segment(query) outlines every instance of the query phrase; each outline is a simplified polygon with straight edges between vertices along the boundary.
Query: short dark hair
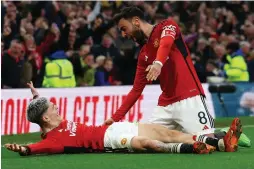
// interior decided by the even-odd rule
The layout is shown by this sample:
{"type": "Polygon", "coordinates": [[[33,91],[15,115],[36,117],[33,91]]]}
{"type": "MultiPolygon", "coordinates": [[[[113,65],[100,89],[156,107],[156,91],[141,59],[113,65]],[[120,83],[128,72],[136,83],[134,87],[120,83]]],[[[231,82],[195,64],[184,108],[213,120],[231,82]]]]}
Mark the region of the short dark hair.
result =
{"type": "Polygon", "coordinates": [[[123,8],[121,12],[115,15],[113,19],[116,24],[123,18],[126,19],[130,19],[136,16],[137,17],[141,19],[141,20],[145,20],[144,12],[139,8],[135,6],[129,6],[131,7],[127,7],[123,8]]]}

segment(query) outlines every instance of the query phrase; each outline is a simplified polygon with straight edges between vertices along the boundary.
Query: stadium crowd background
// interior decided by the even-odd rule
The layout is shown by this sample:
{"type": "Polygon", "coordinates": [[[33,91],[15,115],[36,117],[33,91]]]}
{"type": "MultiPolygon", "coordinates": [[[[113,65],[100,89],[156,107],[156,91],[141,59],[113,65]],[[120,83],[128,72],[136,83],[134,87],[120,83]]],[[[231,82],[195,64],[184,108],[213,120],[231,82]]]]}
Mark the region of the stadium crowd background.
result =
{"type": "Polygon", "coordinates": [[[196,70],[201,82],[207,82],[207,77],[211,76],[215,76],[227,78],[225,75],[224,65],[228,63],[227,54],[232,54],[241,50],[240,54],[244,59],[244,64],[248,65],[249,81],[254,81],[254,3],[238,1],[232,2],[169,2],[165,1],[161,2],[144,2],[140,1],[132,2],[125,2],[121,1],[111,2],[98,2],[75,1],[71,2],[45,1],[41,2],[31,1],[13,2],[1,1],[2,17],[1,27],[2,32],[1,49],[1,63],[2,71],[1,84],[2,88],[26,88],[26,82],[32,80],[36,87],[48,87],[45,81],[45,66],[50,63],[52,59],[65,59],[70,61],[74,71],[75,82],[71,86],[129,85],[133,83],[136,68],[139,46],[132,41],[121,37],[121,34],[112,21],[114,14],[118,12],[125,6],[134,5],[138,6],[145,11],[146,19],[150,23],[155,24],[166,18],[172,17],[179,24],[185,40],[190,50],[196,70]]]}

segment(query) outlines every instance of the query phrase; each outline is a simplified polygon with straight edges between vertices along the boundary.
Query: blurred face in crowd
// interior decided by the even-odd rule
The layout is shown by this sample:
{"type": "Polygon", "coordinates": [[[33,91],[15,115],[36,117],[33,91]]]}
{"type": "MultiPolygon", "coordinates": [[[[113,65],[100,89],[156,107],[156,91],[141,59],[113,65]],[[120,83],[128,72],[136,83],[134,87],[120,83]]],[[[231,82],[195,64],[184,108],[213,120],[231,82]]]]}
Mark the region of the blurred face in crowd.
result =
{"type": "Polygon", "coordinates": [[[107,9],[102,12],[108,17],[111,17],[113,12],[112,9],[107,9]]]}
{"type": "Polygon", "coordinates": [[[216,55],[218,59],[220,59],[226,54],[226,50],[224,46],[220,45],[216,45],[214,49],[216,55]]]}
{"type": "Polygon", "coordinates": [[[94,24],[95,28],[96,28],[100,27],[103,21],[102,22],[102,18],[98,17],[97,19],[96,17],[94,24]]]}
{"type": "Polygon", "coordinates": [[[76,12],[70,12],[68,16],[68,21],[69,23],[75,19],[76,17],[76,12]]]}
{"type": "Polygon", "coordinates": [[[33,20],[32,15],[30,11],[27,15],[27,20],[28,22],[32,22],[32,18],[33,20]]]}
{"type": "Polygon", "coordinates": [[[85,62],[88,66],[92,66],[94,63],[94,56],[92,55],[87,55],[84,60],[85,62]]]}
{"type": "Polygon", "coordinates": [[[118,22],[118,27],[120,30],[123,37],[126,38],[131,39],[136,42],[140,44],[144,44],[146,37],[144,33],[141,29],[140,27],[141,21],[138,17],[133,17],[133,18],[129,20],[123,19],[125,18],[120,19],[119,24],[118,22]]]}
{"type": "Polygon", "coordinates": [[[245,21],[244,27],[243,27],[245,35],[250,36],[254,36],[254,24],[253,24],[249,21],[245,21]]]}
{"type": "Polygon", "coordinates": [[[63,7],[63,11],[66,16],[70,16],[68,15],[70,14],[72,10],[72,6],[69,4],[65,4],[63,7]]]}
{"type": "Polygon", "coordinates": [[[209,41],[210,47],[214,48],[217,44],[217,40],[214,38],[209,38],[209,41]]]}
{"type": "Polygon", "coordinates": [[[25,26],[26,32],[31,35],[35,34],[34,33],[34,27],[31,23],[27,23],[25,26]]]}
{"type": "Polygon", "coordinates": [[[245,55],[249,54],[250,50],[250,45],[245,45],[241,48],[242,50],[245,55]]]}
{"type": "Polygon", "coordinates": [[[213,64],[208,62],[206,66],[206,70],[207,72],[211,72],[216,68],[213,64]]]}
{"type": "Polygon", "coordinates": [[[103,37],[102,44],[105,48],[110,48],[110,46],[111,46],[113,41],[111,37],[108,35],[106,35],[103,37]]]}
{"type": "Polygon", "coordinates": [[[69,33],[69,38],[68,39],[70,44],[74,44],[76,39],[76,32],[73,31],[69,33]]]}
{"type": "Polygon", "coordinates": [[[29,35],[26,35],[25,39],[25,43],[28,50],[30,51],[34,51],[36,47],[35,44],[35,42],[33,36],[29,35]]]}
{"type": "Polygon", "coordinates": [[[217,23],[215,18],[210,18],[208,21],[209,26],[214,30],[216,30],[217,23]]]}
{"type": "Polygon", "coordinates": [[[111,27],[113,28],[109,29],[108,33],[115,39],[119,38],[118,37],[118,33],[116,28],[115,27],[111,27]]]}
{"type": "Polygon", "coordinates": [[[104,67],[106,70],[106,71],[110,72],[113,68],[113,64],[112,60],[107,59],[105,62],[104,67]]]}
{"type": "Polygon", "coordinates": [[[204,39],[200,39],[198,42],[198,49],[200,50],[204,50],[206,47],[206,41],[204,39]]]}
{"type": "Polygon", "coordinates": [[[83,57],[90,52],[90,46],[88,45],[83,45],[80,49],[79,53],[80,57],[83,57]]]}
{"type": "Polygon", "coordinates": [[[228,38],[228,43],[237,42],[236,37],[232,35],[229,35],[228,38]]]}
{"type": "Polygon", "coordinates": [[[88,5],[86,5],[83,13],[85,16],[88,16],[91,11],[91,7],[88,5]]]}
{"type": "Polygon", "coordinates": [[[16,58],[22,57],[24,54],[25,53],[23,45],[15,40],[14,40],[11,42],[10,49],[11,52],[13,57],[14,56],[16,58]]]}
{"type": "Polygon", "coordinates": [[[250,53],[249,57],[247,58],[250,60],[254,60],[254,51],[253,49],[250,53]]]}
{"type": "Polygon", "coordinates": [[[40,28],[47,29],[48,27],[48,23],[46,21],[43,17],[39,17],[41,18],[37,18],[35,22],[35,26],[36,28],[40,28]]]}
{"type": "Polygon", "coordinates": [[[12,21],[14,21],[16,18],[16,10],[17,12],[16,7],[14,4],[9,4],[6,10],[7,14],[7,17],[12,21]]]}
{"type": "Polygon", "coordinates": [[[103,55],[99,56],[96,58],[96,63],[98,66],[99,67],[103,65],[106,58],[104,57],[106,56],[101,56],[103,55]]]}
{"type": "Polygon", "coordinates": [[[85,44],[90,45],[88,46],[93,46],[94,42],[93,43],[93,38],[91,36],[87,38],[85,42],[85,44]]]}

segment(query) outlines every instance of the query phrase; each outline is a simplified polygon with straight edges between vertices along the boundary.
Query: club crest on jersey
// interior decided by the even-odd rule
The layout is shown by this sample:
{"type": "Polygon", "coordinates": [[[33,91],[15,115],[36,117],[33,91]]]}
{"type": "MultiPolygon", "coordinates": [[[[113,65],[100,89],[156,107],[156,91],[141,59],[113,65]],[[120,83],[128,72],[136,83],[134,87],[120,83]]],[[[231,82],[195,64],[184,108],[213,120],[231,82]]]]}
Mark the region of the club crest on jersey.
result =
{"type": "Polygon", "coordinates": [[[154,43],[153,43],[155,48],[158,48],[159,44],[159,41],[157,37],[154,41],[154,43]]]}
{"type": "Polygon", "coordinates": [[[121,140],[121,144],[124,145],[126,144],[127,140],[128,139],[124,138],[121,140]]]}

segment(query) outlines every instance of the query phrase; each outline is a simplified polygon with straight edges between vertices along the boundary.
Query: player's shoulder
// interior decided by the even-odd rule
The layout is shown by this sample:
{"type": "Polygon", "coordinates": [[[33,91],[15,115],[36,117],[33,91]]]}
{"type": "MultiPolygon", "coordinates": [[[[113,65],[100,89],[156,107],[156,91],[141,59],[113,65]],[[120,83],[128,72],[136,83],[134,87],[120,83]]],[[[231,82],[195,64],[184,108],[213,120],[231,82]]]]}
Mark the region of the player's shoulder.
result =
{"type": "Polygon", "coordinates": [[[159,27],[164,28],[165,26],[174,25],[172,26],[177,26],[177,24],[172,18],[168,18],[168,19],[163,20],[156,25],[159,27]]]}

